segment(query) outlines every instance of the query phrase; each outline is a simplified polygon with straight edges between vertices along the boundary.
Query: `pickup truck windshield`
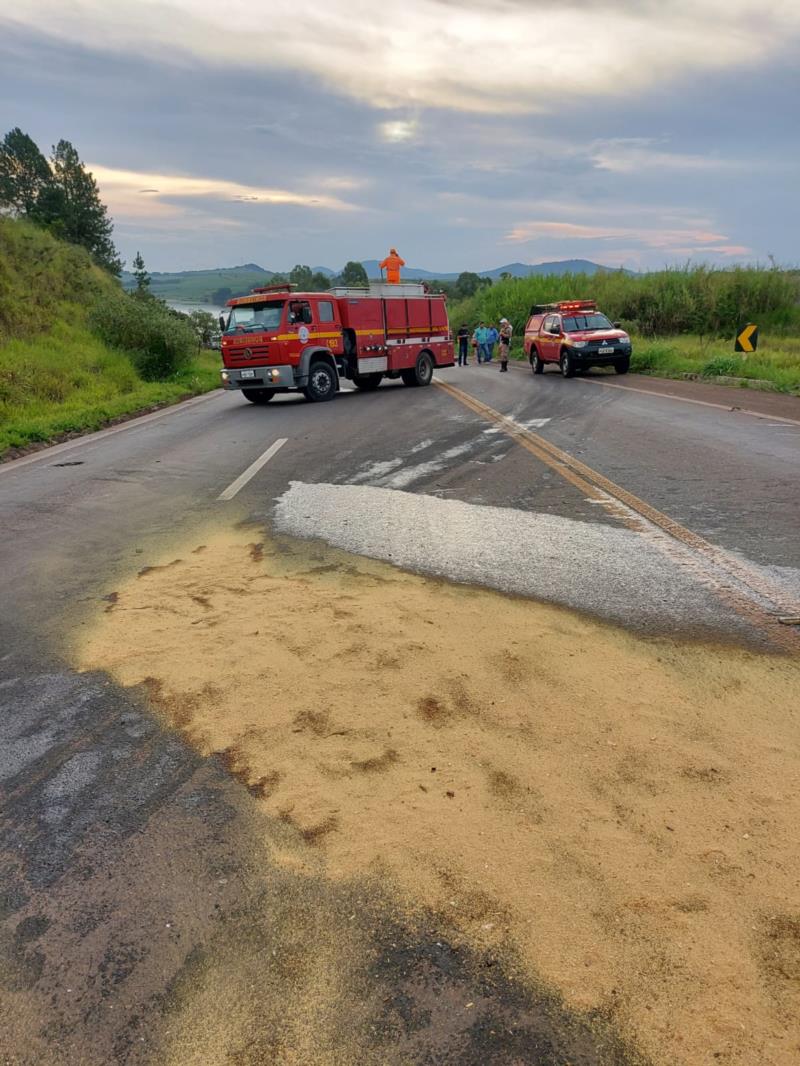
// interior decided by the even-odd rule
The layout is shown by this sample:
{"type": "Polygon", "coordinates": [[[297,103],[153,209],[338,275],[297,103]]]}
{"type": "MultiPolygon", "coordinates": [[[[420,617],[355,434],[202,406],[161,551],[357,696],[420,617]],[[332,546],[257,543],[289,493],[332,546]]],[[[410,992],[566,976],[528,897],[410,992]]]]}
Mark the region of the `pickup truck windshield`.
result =
{"type": "Polygon", "coordinates": [[[611,322],[603,314],[598,313],[586,315],[563,317],[563,328],[565,332],[575,332],[589,330],[609,330],[614,328],[611,322]]]}
{"type": "Polygon", "coordinates": [[[232,308],[226,331],[241,329],[248,331],[274,330],[278,328],[280,324],[284,301],[273,301],[254,305],[239,305],[232,308]]]}

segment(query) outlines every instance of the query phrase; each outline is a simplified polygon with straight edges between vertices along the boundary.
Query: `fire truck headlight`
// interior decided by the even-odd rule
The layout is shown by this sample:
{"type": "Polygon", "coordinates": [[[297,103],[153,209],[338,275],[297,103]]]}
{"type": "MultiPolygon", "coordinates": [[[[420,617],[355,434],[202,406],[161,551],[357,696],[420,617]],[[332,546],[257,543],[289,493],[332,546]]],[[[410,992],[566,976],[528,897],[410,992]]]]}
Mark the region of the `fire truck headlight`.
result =
{"type": "Polygon", "coordinates": [[[222,372],[221,370],[221,377],[222,381],[227,382],[229,378],[229,376],[228,372],[223,370],[222,372]]]}

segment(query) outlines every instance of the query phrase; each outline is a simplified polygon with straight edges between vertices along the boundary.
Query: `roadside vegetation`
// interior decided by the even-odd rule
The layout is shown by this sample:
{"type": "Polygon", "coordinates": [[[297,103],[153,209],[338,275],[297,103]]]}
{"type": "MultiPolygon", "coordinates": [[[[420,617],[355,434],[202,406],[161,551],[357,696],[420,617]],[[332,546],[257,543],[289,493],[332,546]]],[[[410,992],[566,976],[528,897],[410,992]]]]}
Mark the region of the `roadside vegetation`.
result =
{"type": "Polygon", "coordinates": [[[94,263],[88,250],[57,238],[40,225],[19,219],[0,218],[0,458],[34,444],[100,428],[111,421],[214,388],[219,384],[218,353],[199,348],[209,323],[179,317],[145,291],[138,296],[124,295],[115,277],[94,263]]]}
{"type": "Polygon", "coordinates": [[[613,321],[618,321],[634,338],[633,371],[669,377],[696,375],[709,379],[740,379],[766,382],[779,391],[800,393],[800,276],[797,272],[756,268],[715,269],[703,266],[687,267],[638,276],[615,272],[592,275],[537,276],[523,279],[510,279],[476,289],[469,297],[450,303],[450,317],[454,329],[464,322],[471,327],[481,320],[497,322],[502,315],[514,324],[513,356],[523,358],[522,337],[532,304],[568,299],[593,299],[613,321]],[[761,328],[758,352],[746,356],[734,354],[734,338],[740,326],[752,320],[761,328]]]}

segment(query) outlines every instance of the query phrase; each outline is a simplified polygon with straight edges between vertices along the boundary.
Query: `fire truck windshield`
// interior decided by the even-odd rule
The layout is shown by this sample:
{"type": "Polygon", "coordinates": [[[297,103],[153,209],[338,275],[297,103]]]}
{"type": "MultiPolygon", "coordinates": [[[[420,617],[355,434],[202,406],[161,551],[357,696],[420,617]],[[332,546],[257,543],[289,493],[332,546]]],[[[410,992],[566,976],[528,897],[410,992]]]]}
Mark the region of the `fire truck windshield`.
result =
{"type": "Polygon", "coordinates": [[[232,308],[227,327],[228,331],[239,329],[247,331],[272,330],[277,329],[280,324],[284,301],[271,301],[254,305],[237,305],[232,308]]]}
{"type": "Polygon", "coordinates": [[[605,315],[598,313],[593,314],[563,317],[563,328],[565,332],[574,332],[590,330],[609,330],[614,328],[605,315]]]}

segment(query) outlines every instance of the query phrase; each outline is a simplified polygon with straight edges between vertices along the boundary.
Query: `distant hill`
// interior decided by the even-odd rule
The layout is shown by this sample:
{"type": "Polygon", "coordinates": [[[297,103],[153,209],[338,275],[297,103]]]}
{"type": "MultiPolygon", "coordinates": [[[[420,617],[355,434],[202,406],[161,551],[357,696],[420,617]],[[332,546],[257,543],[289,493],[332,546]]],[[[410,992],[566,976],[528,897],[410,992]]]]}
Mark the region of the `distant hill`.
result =
{"type": "MultiPolygon", "coordinates": [[[[230,297],[248,293],[252,288],[269,283],[279,273],[262,267],[253,262],[239,266],[193,271],[169,272],[152,272],[151,277],[151,292],[163,299],[176,302],[222,304],[230,297]]],[[[498,280],[504,272],[520,278],[536,275],[593,274],[616,270],[581,258],[536,264],[512,263],[489,270],[477,272],[479,276],[498,280]]],[[[407,280],[427,280],[456,281],[460,272],[436,272],[408,265],[402,272],[407,280]]],[[[379,279],[381,275],[378,259],[361,261],[371,279],[379,279]]],[[[315,266],[311,269],[332,279],[337,272],[326,266],[315,266]]],[[[122,283],[125,288],[132,289],[136,281],[129,272],[122,272],[122,283]]]]}
{"type": "MultiPolygon", "coordinates": [[[[241,266],[195,271],[169,272],[152,272],[151,277],[151,292],[156,296],[169,301],[196,303],[222,304],[233,295],[245,294],[255,287],[268,284],[276,274],[252,262],[241,266]]],[[[135,278],[125,270],[120,277],[124,288],[129,289],[135,288],[135,278]]]]}
{"type": "MultiPolygon", "coordinates": [[[[483,271],[476,271],[480,277],[487,277],[497,281],[503,273],[508,273],[515,277],[526,277],[534,275],[553,275],[560,276],[568,273],[593,275],[598,272],[612,272],[617,269],[582,259],[574,259],[536,264],[513,263],[483,271]]],[[[406,266],[403,270],[403,275],[409,279],[456,281],[460,272],[435,272],[412,266],[406,266]]],[[[380,278],[381,274],[378,260],[362,261],[369,278],[380,278]]],[[[630,275],[634,272],[624,271],[630,275]]]]}

